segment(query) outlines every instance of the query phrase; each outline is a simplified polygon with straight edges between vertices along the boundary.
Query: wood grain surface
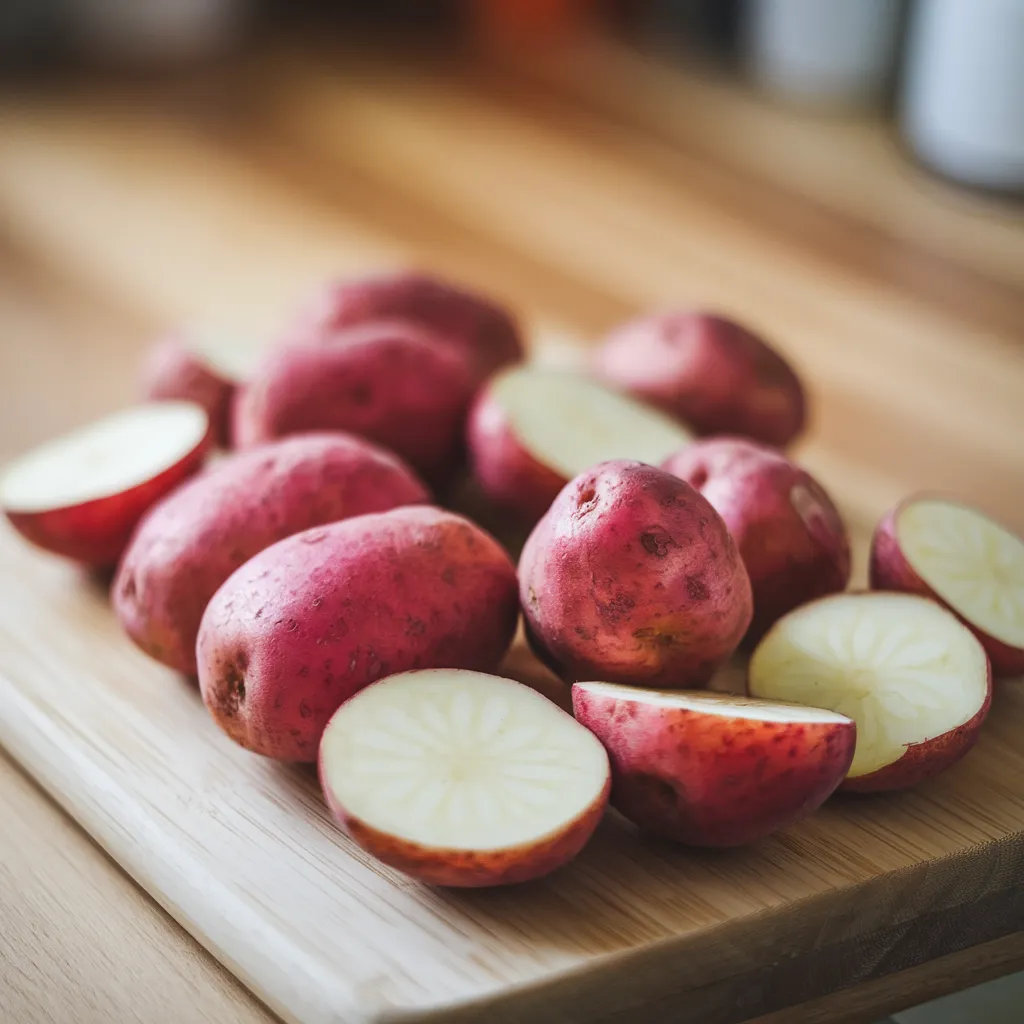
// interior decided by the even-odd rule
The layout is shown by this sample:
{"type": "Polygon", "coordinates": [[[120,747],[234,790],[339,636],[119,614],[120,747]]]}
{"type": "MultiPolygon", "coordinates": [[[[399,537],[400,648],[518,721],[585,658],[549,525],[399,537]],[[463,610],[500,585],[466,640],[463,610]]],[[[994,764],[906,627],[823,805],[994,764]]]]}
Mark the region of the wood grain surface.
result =
{"type": "MultiPolygon", "coordinates": [[[[130,399],[139,348],[155,329],[196,320],[263,341],[299,295],[323,278],[412,260],[487,289],[521,309],[538,353],[567,360],[614,322],[653,306],[699,302],[741,315],[768,331],[808,376],[815,403],[814,427],[799,455],[838,496],[862,543],[877,514],[909,489],[935,487],[968,497],[1024,530],[1024,229],[1018,212],[948,191],[895,159],[878,124],[855,122],[813,133],[806,124],[724,87],[664,78],[605,54],[603,66],[622,89],[688,90],[706,117],[628,120],[620,106],[560,76],[557,96],[534,86],[550,70],[438,69],[283,48],[190,83],[85,88],[0,99],[0,372],[3,376],[2,444],[5,454],[130,399]],[[788,170],[797,147],[819,173],[788,170]]],[[[1003,684],[978,751],[934,783],[892,798],[833,800],[817,817],[743,852],[700,854],[644,842],[611,816],[581,859],[549,880],[501,893],[428,891],[367,860],[330,826],[310,773],[263,763],[222,740],[189,687],[139,655],[115,630],[100,587],[4,535],[0,540],[0,741],[151,894],[277,1011],[290,1020],[614,1020],[738,1022],[901,971],[1024,928],[1023,688],[1003,684]]],[[[552,686],[520,650],[511,670],[552,686]]]]}

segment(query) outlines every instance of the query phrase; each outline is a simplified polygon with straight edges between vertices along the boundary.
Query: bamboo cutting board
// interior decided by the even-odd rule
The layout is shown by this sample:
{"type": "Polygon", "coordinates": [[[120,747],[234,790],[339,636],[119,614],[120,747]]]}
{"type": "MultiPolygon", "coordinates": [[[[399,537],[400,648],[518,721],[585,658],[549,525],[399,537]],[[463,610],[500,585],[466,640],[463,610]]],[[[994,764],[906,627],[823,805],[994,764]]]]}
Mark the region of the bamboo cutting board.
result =
{"type": "MultiPolygon", "coordinates": [[[[505,296],[527,316],[538,355],[572,359],[582,339],[648,306],[702,299],[767,325],[805,370],[815,396],[816,426],[800,455],[839,497],[858,535],[860,568],[869,524],[893,500],[916,486],[944,486],[977,499],[1019,529],[1024,482],[1020,272],[1024,233],[979,201],[948,209],[920,198],[897,218],[879,161],[870,164],[871,189],[849,205],[822,189],[792,232],[780,229],[778,185],[751,177],[750,161],[706,133],[672,149],[609,122],[596,133],[591,108],[537,102],[515,82],[337,67],[285,53],[243,69],[244,91],[227,80],[190,94],[155,92],[124,101],[96,91],[45,103],[23,98],[0,109],[0,326],[4,339],[4,454],[130,398],[133,366],[148,330],[186,317],[258,334],[319,277],[413,259],[505,296]],[[930,238],[960,233],[967,254],[932,249],[930,238]],[[883,274],[874,257],[896,254],[883,274]],[[891,248],[877,234],[892,221],[891,248]]],[[[1024,928],[1024,689],[1003,684],[979,746],[965,762],[919,790],[882,798],[836,799],[810,820],[741,852],[693,852],[643,840],[611,814],[580,859],[548,879],[502,892],[429,890],[370,861],[330,824],[311,771],[274,765],[232,747],[209,721],[193,688],[136,652],[114,625],[101,585],[21,545],[6,529],[0,536],[0,741],[151,894],[288,1021],[627,1021],[732,1024],[1024,928]]],[[[519,647],[507,669],[558,698],[565,694],[519,647]]]]}

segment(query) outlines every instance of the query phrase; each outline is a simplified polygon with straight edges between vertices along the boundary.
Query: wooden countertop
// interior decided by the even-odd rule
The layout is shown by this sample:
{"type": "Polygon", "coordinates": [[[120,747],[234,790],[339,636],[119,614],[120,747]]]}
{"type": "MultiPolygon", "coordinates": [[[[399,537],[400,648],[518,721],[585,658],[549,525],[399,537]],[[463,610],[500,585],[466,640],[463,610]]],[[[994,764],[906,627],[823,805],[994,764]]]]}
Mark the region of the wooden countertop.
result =
{"type": "MultiPolygon", "coordinates": [[[[545,338],[586,339],[640,309],[672,303],[714,305],[764,327],[806,372],[815,397],[815,429],[799,454],[829,485],[862,531],[889,504],[908,490],[933,487],[965,495],[1024,531],[1024,220],[1019,209],[948,188],[904,162],[882,125],[862,120],[817,121],[764,106],[730,86],[644,67],[622,53],[587,48],[554,66],[515,73],[403,68],[285,49],[176,86],[74,87],[0,97],[0,456],[130,400],[138,352],[154,331],[186,319],[265,336],[292,302],[320,278],[406,259],[428,265],[507,297],[545,338]]],[[[19,771],[0,761],[0,951],[0,1019],[25,1021],[157,1020],[166,999],[179,1021],[269,1021],[270,1015],[119,872],[19,771]]],[[[1009,936],[776,1015],[772,1024],[863,1020],[1024,964],[1024,938],[1009,936]]]]}

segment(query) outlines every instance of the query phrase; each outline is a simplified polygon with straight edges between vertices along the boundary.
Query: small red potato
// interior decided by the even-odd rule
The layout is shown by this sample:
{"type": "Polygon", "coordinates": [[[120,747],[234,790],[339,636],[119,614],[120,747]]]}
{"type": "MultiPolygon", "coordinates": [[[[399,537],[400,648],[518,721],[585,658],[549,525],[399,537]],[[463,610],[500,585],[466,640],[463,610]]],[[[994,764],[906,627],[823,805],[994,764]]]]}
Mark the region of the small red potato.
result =
{"type": "Polygon", "coordinates": [[[209,425],[205,411],[191,402],[150,402],[116,413],[42,446],[7,465],[0,479],[0,506],[15,529],[36,546],[91,567],[107,568],[116,564],[140,518],[153,505],[201,468],[207,452],[209,425]]]}
{"type": "Polygon", "coordinates": [[[798,377],[785,360],[760,337],[731,320],[697,311],[653,315],[630,322],[612,331],[595,354],[592,366],[597,376],[666,411],[701,435],[728,434],[742,436],[783,448],[801,432],[805,423],[805,395],[798,377]]]}
{"type": "Polygon", "coordinates": [[[289,434],[329,430],[353,433],[392,449],[431,482],[442,482],[451,476],[461,456],[464,421],[472,393],[472,378],[464,358],[417,326],[400,323],[372,323],[336,335],[329,343],[290,346],[271,354],[239,394],[234,411],[234,440],[237,447],[246,448],[289,434]]]}
{"type": "Polygon", "coordinates": [[[366,441],[340,433],[297,435],[245,452],[230,455],[171,494],[149,512],[136,531],[122,560],[112,588],[113,610],[131,639],[150,656],[185,674],[196,674],[196,641],[203,612],[214,593],[239,566],[271,544],[306,529],[363,514],[430,501],[426,488],[395,455],[366,441]]]}
{"type": "Polygon", "coordinates": [[[612,806],[647,833],[695,846],[725,847],[749,843],[804,817],[818,808],[845,778],[854,754],[856,727],[851,719],[833,712],[791,704],[755,700],[731,694],[654,690],[583,681],[572,687],[573,710],[577,721],[591,730],[608,750],[612,765],[612,806]]]}
{"type": "Polygon", "coordinates": [[[740,438],[709,438],[694,443],[666,459],[661,467],[694,486],[721,515],[737,544],[753,588],[754,616],[745,641],[755,643],[778,618],[797,606],[826,595],[844,590],[849,582],[851,557],[848,533],[836,507],[822,487],[805,471],[772,448],[740,438]]]}
{"type": "Polygon", "coordinates": [[[150,350],[142,370],[142,393],[147,400],[171,399],[191,401],[203,408],[209,417],[212,443],[220,447],[227,447],[229,443],[231,406],[237,386],[253,369],[256,359],[253,350],[221,343],[202,337],[179,334],[164,339],[150,350]]]}
{"type": "Polygon", "coordinates": [[[518,326],[510,313],[498,304],[482,296],[422,273],[401,271],[331,284],[315,297],[292,330],[291,337],[298,342],[330,339],[336,332],[372,321],[385,320],[408,321],[428,329],[433,336],[454,348],[467,359],[473,371],[474,385],[481,382],[502,366],[522,360],[523,347],[518,326]]]}
{"type": "Polygon", "coordinates": [[[374,857],[408,875],[434,885],[466,887],[505,885],[542,877],[571,860],[586,844],[605,811],[610,783],[608,756],[595,737],[544,696],[514,680],[462,670],[424,670],[395,674],[368,687],[340,707],[324,731],[319,757],[320,777],[327,802],[346,834],[374,857]]]}
{"type": "Polygon", "coordinates": [[[417,506],[361,516],[299,533],[265,549],[236,571],[215,594],[202,617],[197,646],[199,681],[204,700],[216,723],[240,745],[266,756],[292,761],[314,761],[324,727],[340,705],[370,683],[386,675],[418,668],[496,669],[512,641],[518,617],[515,570],[507,554],[494,539],[464,518],[432,507],[417,506]]]}
{"type": "Polygon", "coordinates": [[[902,591],[932,598],[953,611],[973,631],[985,648],[996,676],[1024,675],[1024,540],[970,506],[933,496],[919,495],[905,500],[882,519],[874,534],[870,564],[870,578],[872,589],[902,591]]]}
{"type": "Polygon", "coordinates": [[[680,689],[703,687],[736,647],[751,622],[752,608],[750,580],[723,519],[701,495],[677,477],[641,463],[615,461],[603,463],[578,476],[562,491],[526,541],[520,561],[520,596],[530,643],[537,655],[567,681],[597,679],[629,684],[680,689]]]}
{"type": "Polygon", "coordinates": [[[823,598],[792,611],[777,622],[754,651],[749,664],[748,686],[751,696],[829,709],[857,722],[857,743],[851,767],[841,789],[862,792],[900,789],[933,777],[963,757],[975,743],[991,703],[991,673],[987,655],[975,635],[952,614],[933,600],[901,593],[847,593],[823,598]]]}
{"type": "Polygon", "coordinates": [[[599,462],[622,458],[655,464],[692,439],[690,434],[666,415],[582,375],[533,365],[522,365],[497,374],[476,397],[466,429],[473,476],[490,502],[519,522],[532,525],[544,514],[567,481],[599,462]]]}

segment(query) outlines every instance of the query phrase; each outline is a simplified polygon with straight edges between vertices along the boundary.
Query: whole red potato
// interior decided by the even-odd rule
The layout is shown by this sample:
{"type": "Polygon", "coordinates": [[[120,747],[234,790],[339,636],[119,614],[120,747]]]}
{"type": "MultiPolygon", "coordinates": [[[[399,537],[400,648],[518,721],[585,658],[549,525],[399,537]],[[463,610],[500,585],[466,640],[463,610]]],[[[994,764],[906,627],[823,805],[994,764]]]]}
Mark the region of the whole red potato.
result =
{"type": "Polygon", "coordinates": [[[600,464],[569,482],[527,539],[519,565],[520,593],[529,639],[536,653],[567,681],[592,680],[679,689],[705,686],[718,666],[733,652],[750,623],[752,611],[751,583],[726,524],[705,498],[679,478],[641,462],[613,461],[600,464]]]}
{"type": "Polygon", "coordinates": [[[746,639],[755,643],[778,618],[802,603],[846,589],[852,567],[848,531],[830,497],[811,475],[774,449],[742,438],[722,438],[700,440],[670,456],[661,466],[699,490],[723,518],[736,542],[751,581],[755,613],[746,639]]]}
{"type": "Polygon", "coordinates": [[[378,320],[406,320],[427,328],[439,339],[457,349],[471,364],[477,384],[504,365],[520,361],[524,354],[518,325],[509,311],[486,297],[424,273],[399,271],[352,280],[331,283],[313,298],[292,329],[290,337],[298,341],[320,340],[346,328],[378,320]]]}
{"type": "Polygon", "coordinates": [[[775,446],[784,447],[802,431],[806,417],[806,398],[798,376],[783,358],[759,336],[732,320],[701,312],[663,313],[628,322],[610,333],[593,357],[592,370],[600,377],[673,415],[701,435],[729,434],[747,437],[775,446]]]}
{"type": "Polygon", "coordinates": [[[432,483],[448,481],[461,458],[464,422],[473,391],[472,375],[464,357],[422,328],[402,322],[365,324],[334,335],[330,343],[290,345],[271,353],[240,392],[234,406],[233,436],[236,447],[246,448],[291,434],[332,430],[355,434],[392,449],[432,483]]]}
{"type": "Polygon", "coordinates": [[[298,533],[263,550],[233,573],[213,596],[202,618],[197,644],[198,675],[203,698],[214,720],[234,741],[254,752],[283,760],[316,761],[319,740],[331,716],[344,701],[383,676],[419,668],[464,668],[488,672],[497,668],[511,643],[518,619],[515,568],[504,549],[490,535],[460,516],[429,506],[410,506],[356,517],[298,533]]]}
{"type": "Polygon", "coordinates": [[[111,593],[115,613],[130,638],[151,657],[183,673],[196,674],[196,641],[203,612],[215,592],[240,565],[271,544],[311,527],[400,506],[430,501],[426,488],[397,456],[360,438],[338,433],[297,435],[228,456],[171,493],[144,517],[122,557],[111,593]]]}

